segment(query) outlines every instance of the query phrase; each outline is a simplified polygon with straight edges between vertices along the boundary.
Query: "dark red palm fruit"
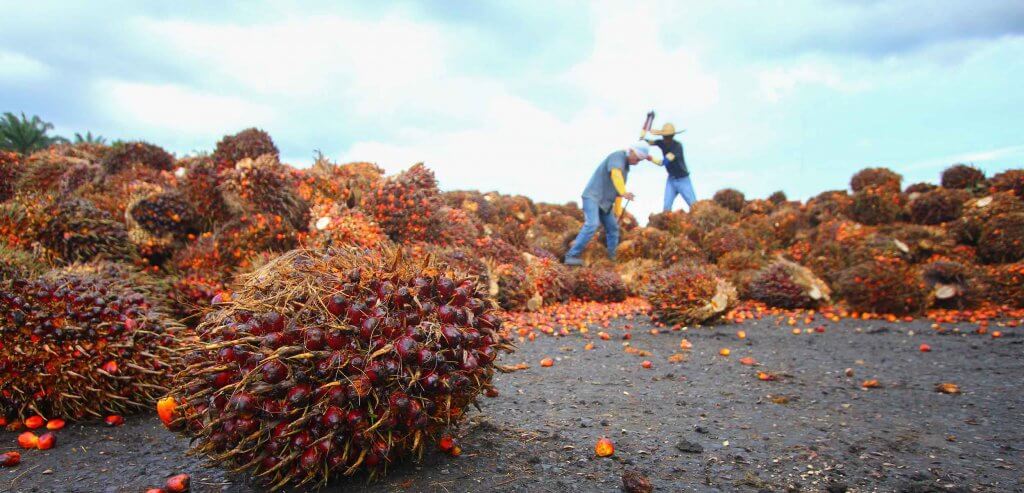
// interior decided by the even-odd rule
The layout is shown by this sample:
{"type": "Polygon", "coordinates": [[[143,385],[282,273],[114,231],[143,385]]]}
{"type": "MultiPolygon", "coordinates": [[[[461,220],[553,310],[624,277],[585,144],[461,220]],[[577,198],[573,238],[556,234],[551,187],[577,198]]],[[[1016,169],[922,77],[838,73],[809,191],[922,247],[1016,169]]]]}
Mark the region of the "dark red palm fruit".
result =
{"type": "Polygon", "coordinates": [[[327,346],[335,350],[345,349],[349,342],[349,338],[344,332],[338,329],[330,329],[326,334],[325,339],[327,346]]]}
{"type": "Polygon", "coordinates": [[[349,429],[353,431],[358,431],[363,429],[367,424],[367,418],[366,411],[359,409],[351,409],[346,416],[346,423],[349,429]]]}
{"type": "Polygon", "coordinates": [[[262,410],[265,415],[272,418],[284,412],[285,408],[284,404],[280,400],[274,399],[265,399],[262,404],[262,410]]]}
{"type": "Polygon", "coordinates": [[[360,325],[360,336],[364,341],[368,341],[372,339],[379,323],[379,319],[375,317],[371,316],[365,319],[360,325]]]}
{"type": "Polygon", "coordinates": [[[328,429],[335,429],[345,423],[346,417],[346,413],[341,408],[332,405],[328,407],[321,417],[321,424],[328,429]]]}
{"type": "Polygon", "coordinates": [[[21,458],[21,454],[15,451],[11,451],[0,454],[0,466],[5,467],[12,467],[16,466],[20,464],[21,458]]]}
{"type": "Polygon", "coordinates": [[[313,443],[313,439],[310,433],[306,430],[302,430],[294,435],[291,439],[292,445],[299,449],[303,449],[307,447],[313,443]]]}
{"type": "Polygon", "coordinates": [[[393,339],[400,336],[405,332],[399,320],[391,316],[387,316],[380,325],[383,336],[389,339],[393,339]]]}
{"type": "Polygon", "coordinates": [[[242,392],[235,394],[229,399],[228,406],[229,410],[245,415],[253,413],[259,408],[256,397],[251,394],[242,392]]]}
{"type": "Polygon", "coordinates": [[[214,388],[221,388],[235,381],[238,377],[238,373],[231,370],[227,370],[214,374],[211,383],[214,388]]]}
{"type": "Polygon", "coordinates": [[[267,455],[260,463],[260,469],[264,470],[264,471],[273,469],[275,467],[279,464],[281,460],[279,457],[272,455],[267,455]]]}
{"type": "Polygon", "coordinates": [[[290,429],[290,422],[286,421],[283,421],[275,425],[271,433],[271,440],[276,443],[284,443],[288,440],[288,436],[290,429]]]}
{"type": "Polygon", "coordinates": [[[417,359],[420,366],[425,367],[432,367],[437,364],[437,359],[435,353],[430,350],[425,348],[421,348],[417,353],[417,359]]]}
{"type": "Polygon", "coordinates": [[[383,281],[376,289],[377,297],[382,300],[389,300],[394,294],[396,290],[394,283],[390,281],[383,281]]]}
{"type": "Polygon", "coordinates": [[[278,360],[271,360],[263,364],[261,371],[263,380],[268,383],[275,384],[282,382],[288,376],[288,366],[278,360]]]}
{"type": "Polygon", "coordinates": [[[399,391],[395,391],[389,397],[389,405],[392,412],[400,416],[403,416],[408,413],[411,401],[409,397],[406,393],[399,391]]]}
{"type": "Polygon", "coordinates": [[[423,389],[429,392],[435,392],[441,389],[441,383],[440,378],[437,374],[431,371],[432,372],[427,372],[420,378],[419,383],[423,389]]]}
{"type": "Polygon", "coordinates": [[[261,343],[264,346],[271,349],[277,349],[286,345],[290,342],[290,337],[283,333],[279,332],[274,332],[263,336],[261,343]]]}
{"type": "Polygon", "coordinates": [[[462,332],[456,327],[452,325],[444,325],[441,327],[442,341],[447,347],[452,348],[459,346],[462,342],[463,338],[462,332]]]}
{"type": "Polygon", "coordinates": [[[228,397],[223,394],[218,394],[210,398],[210,403],[215,409],[223,411],[228,401],[228,397]]]}
{"type": "Polygon", "coordinates": [[[48,432],[39,436],[38,441],[37,448],[40,450],[46,450],[50,449],[55,445],[56,441],[56,436],[52,432],[48,432]]]}
{"type": "Polygon", "coordinates": [[[236,431],[239,435],[243,436],[247,436],[251,434],[256,431],[259,427],[259,422],[249,417],[244,417],[236,419],[236,431]]]}
{"type": "Polygon", "coordinates": [[[338,317],[347,312],[348,307],[345,297],[339,294],[338,295],[334,295],[328,298],[326,305],[328,312],[337,317],[338,317]]]}
{"type": "Polygon", "coordinates": [[[299,384],[288,391],[285,399],[289,408],[297,408],[305,404],[309,399],[311,392],[309,385],[303,384],[299,384]]]}
{"type": "Polygon", "coordinates": [[[471,351],[464,351],[461,366],[461,370],[471,372],[477,370],[479,367],[479,363],[476,357],[472,353],[471,351]]]}
{"type": "Polygon", "coordinates": [[[347,399],[345,389],[341,386],[334,386],[326,391],[323,400],[332,405],[340,407],[346,405],[347,399]]]}
{"type": "Polygon", "coordinates": [[[357,301],[349,306],[346,311],[346,319],[350,324],[360,326],[367,316],[368,307],[364,303],[357,301]]]}
{"type": "Polygon", "coordinates": [[[304,344],[306,349],[310,351],[318,351],[323,349],[326,344],[324,333],[321,329],[313,327],[305,329],[304,334],[304,344]]]}
{"type": "Polygon", "coordinates": [[[456,286],[453,280],[447,277],[443,277],[438,280],[436,284],[437,290],[438,295],[441,299],[446,301],[450,299],[454,293],[456,286]]]}
{"type": "Polygon", "coordinates": [[[456,319],[456,314],[457,310],[455,307],[448,305],[442,305],[437,308],[437,313],[439,320],[443,323],[448,324],[455,323],[456,319]]]}
{"type": "Polygon", "coordinates": [[[403,336],[394,341],[394,346],[397,353],[402,360],[406,362],[411,362],[415,360],[417,355],[416,354],[418,343],[411,337],[407,336],[403,336]]]}
{"type": "Polygon", "coordinates": [[[475,329],[465,329],[462,334],[463,338],[463,343],[464,347],[469,348],[475,348],[479,346],[481,342],[481,337],[479,332],[475,329]]]}
{"type": "Polygon", "coordinates": [[[383,366],[379,360],[373,360],[366,367],[364,374],[369,380],[371,384],[375,386],[381,383],[384,378],[382,374],[383,366]]]}
{"type": "Polygon", "coordinates": [[[485,364],[493,362],[497,358],[497,353],[492,346],[486,345],[476,352],[477,360],[485,364]]]}

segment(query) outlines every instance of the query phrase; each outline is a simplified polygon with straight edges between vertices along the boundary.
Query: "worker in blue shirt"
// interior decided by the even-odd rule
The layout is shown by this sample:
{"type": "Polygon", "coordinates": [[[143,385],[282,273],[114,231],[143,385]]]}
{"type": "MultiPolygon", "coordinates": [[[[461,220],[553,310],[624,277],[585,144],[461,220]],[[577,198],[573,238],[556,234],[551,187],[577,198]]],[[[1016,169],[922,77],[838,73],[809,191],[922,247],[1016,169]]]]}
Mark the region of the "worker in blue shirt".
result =
{"type": "Polygon", "coordinates": [[[662,140],[649,140],[648,143],[661,149],[663,157],[661,164],[665,167],[668,174],[664,196],[663,211],[667,212],[671,211],[676,196],[680,194],[690,209],[696,200],[696,198],[684,157],[682,144],[674,138],[675,135],[684,131],[676,131],[673,123],[667,123],[659,130],[652,130],[651,134],[661,136],[662,140]]]}

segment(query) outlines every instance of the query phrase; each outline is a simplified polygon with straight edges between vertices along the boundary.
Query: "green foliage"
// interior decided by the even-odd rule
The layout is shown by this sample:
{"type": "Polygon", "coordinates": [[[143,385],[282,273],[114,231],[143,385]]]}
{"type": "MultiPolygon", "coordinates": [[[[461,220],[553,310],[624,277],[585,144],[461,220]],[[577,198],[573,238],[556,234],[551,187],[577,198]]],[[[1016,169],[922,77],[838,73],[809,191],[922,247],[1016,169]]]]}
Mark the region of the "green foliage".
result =
{"type": "Polygon", "coordinates": [[[99,135],[92,135],[90,130],[85,135],[75,132],[74,144],[93,144],[102,145],[106,144],[106,139],[99,135]]]}
{"type": "Polygon", "coordinates": [[[57,136],[51,136],[47,133],[54,128],[51,123],[45,122],[35,115],[30,120],[21,112],[20,120],[14,113],[6,112],[0,120],[0,149],[14,151],[24,155],[46,148],[54,144],[66,142],[64,138],[57,136]]]}

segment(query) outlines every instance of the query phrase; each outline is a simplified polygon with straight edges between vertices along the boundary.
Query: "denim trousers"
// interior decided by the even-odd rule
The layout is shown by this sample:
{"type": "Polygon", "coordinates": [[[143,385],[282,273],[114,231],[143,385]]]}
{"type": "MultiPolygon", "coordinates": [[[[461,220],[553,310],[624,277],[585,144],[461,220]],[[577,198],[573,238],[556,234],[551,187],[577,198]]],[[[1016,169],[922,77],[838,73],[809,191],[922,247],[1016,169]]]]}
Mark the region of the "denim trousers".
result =
{"type": "Polygon", "coordinates": [[[596,233],[599,226],[603,226],[606,234],[606,241],[609,257],[614,257],[620,235],[618,221],[611,207],[607,213],[601,210],[596,200],[584,197],[581,202],[585,220],[582,227],[566,256],[573,258],[578,258],[596,233]]]}
{"type": "Polygon", "coordinates": [[[681,195],[689,208],[696,200],[692,184],[689,176],[681,178],[672,178],[671,176],[667,178],[664,198],[663,211],[667,212],[671,211],[676,195],[681,195]]]}

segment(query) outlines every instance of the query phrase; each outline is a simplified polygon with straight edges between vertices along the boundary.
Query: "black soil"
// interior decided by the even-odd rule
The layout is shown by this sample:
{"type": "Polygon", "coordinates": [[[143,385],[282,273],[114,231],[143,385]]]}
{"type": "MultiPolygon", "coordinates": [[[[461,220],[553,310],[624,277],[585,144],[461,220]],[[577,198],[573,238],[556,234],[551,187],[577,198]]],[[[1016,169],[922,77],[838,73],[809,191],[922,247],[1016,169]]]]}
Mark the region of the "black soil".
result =
{"type": "MultiPolygon", "coordinates": [[[[653,335],[643,323],[633,329],[632,347],[653,353],[644,357],[624,351],[620,321],[608,341],[578,335],[527,342],[504,363],[528,362],[530,369],[497,377],[501,397],[482,401],[483,413],[475,413],[460,431],[461,458],[429,452],[422,463],[393,464],[386,479],[368,485],[366,477],[335,480],[327,490],[362,491],[522,492],[619,491],[623,472],[635,469],[649,478],[656,491],[894,491],[917,492],[972,491],[1024,491],[1024,337],[1012,328],[1000,339],[970,333],[972,326],[960,325],[961,333],[935,333],[926,321],[896,324],[848,320],[825,325],[825,332],[796,335],[767,321],[653,335]],[[613,458],[595,458],[594,443],[602,436],[612,439],[616,449],[613,458]],[[963,394],[949,395],[934,391],[939,382],[957,383],[963,394]],[[782,376],[779,381],[759,381],[758,370],[782,376]],[[666,358],[677,352],[686,352],[686,361],[671,364],[666,358]],[[761,366],[743,366],[738,361],[745,356],[755,357],[761,366]],[[865,379],[878,379],[881,388],[861,389],[865,379]],[[694,344],[690,352],[678,349],[683,336],[694,344]],[[555,357],[554,367],[542,368],[538,362],[545,357],[555,357]],[[717,354],[723,346],[732,349],[728,358],[717,354]],[[928,354],[917,350],[922,342],[932,346],[928,354]],[[644,358],[653,362],[651,370],[640,367],[644,358]],[[744,341],[735,335],[741,329],[748,334],[744,341]],[[583,350],[589,340],[595,349],[583,350]]],[[[141,492],[162,485],[167,475],[190,473],[194,491],[252,492],[265,490],[242,476],[204,467],[200,458],[185,457],[189,442],[163,429],[155,416],[137,416],[118,429],[92,423],[71,425],[59,432],[57,447],[48,451],[24,451],[20,466],[0,470],[0,491],[37,492],[141,492]]],[[[16,432],[2,432],[6,450],[16,448],[16,432]]]]}

